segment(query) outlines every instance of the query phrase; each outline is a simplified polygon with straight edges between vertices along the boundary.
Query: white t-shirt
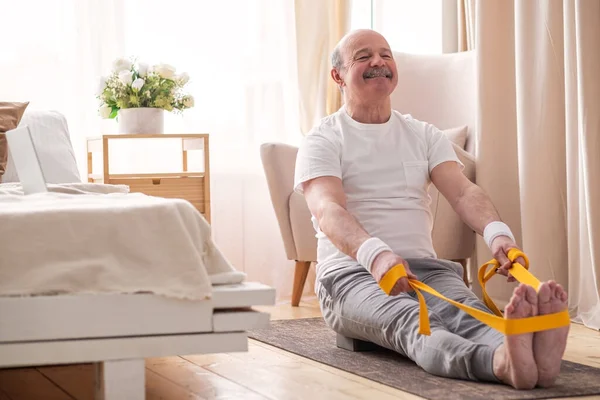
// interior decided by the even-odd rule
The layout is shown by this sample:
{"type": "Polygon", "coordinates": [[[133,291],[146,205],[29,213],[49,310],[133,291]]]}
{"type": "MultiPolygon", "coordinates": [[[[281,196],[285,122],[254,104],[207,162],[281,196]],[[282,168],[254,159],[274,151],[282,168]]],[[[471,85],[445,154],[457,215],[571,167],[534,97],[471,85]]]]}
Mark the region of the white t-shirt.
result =
{"type": "MultiPolygon", "coordinates": [[[[430,209],[431,199],[427,190],[431,183],[430,174],[434,167],[443,162],[454,161],[464,168],[447,137],[436,127],[393,110],[389,120],[381,124],[365,124],[352,120],[343,105],[337,112],[325,118],[305,136],[297,154],[294,189],[302,194],[302,182],[321,176],[334,176],[341,179],[347,199],[347,209],[370,235],[381,239],[403,258],[419,258],[436,257],[432,242],[431,234],[433,219],[430,209]]],[[[312,220],[318,241],[317,262],[317,291],[319,286],[318,280],[334,270],[358,264],[356,260],[340,251],[319,228],[317,219],[313,215],[312,220]]]]}

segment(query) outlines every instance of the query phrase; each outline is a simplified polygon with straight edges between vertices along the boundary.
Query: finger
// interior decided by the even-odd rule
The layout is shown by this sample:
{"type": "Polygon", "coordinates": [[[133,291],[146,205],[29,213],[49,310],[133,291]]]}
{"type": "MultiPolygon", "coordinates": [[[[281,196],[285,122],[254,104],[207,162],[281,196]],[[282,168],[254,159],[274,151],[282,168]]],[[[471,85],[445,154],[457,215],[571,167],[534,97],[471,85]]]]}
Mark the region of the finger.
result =
{"type": "Polygon", "coordinates": [[[400,279],[400,291],[403,292],[407,292],[410,288],[410,286],[406,277],[404,277],[400,279]]]}
{"type": "Polygon", "coordinates": [[[511,263],[504,252],[503,250],[499,251],[498,252],[495,257],[498,262],[500,266],[499,268],[500,270],[504,270],[503,274],[507,276],[507,273],[505,273],[512,264],[511,263]]]}
{"type": "Polygon", "coordinates": [[[507,276],[509,275],[508,270],[512,267],[512,263],[508,258],[504,257],[500,257],[500,258],[504,258],[504,261],[500,263],[499,271],[502,275],[507,276]]]}
{"type": "Polygon", "coordinates": [[[392,290],[391,294],[394,295],[394,296],[404,292],[407,292],[410,287],[410,286],[406,277],[403,277],[397,281],[392,290]]]}
{"type": "MultiPolygon", "coordinates": [[[[507,282],[508,282],[512,283],[518,281],[508,272],[512,267],[513,263],[509,260],[508,259],[508,264],[501,267],[502,269],[503,270],[499,271],[502,275],[508,276],[507,282]]],[[[525,267],[525,261],[523,257],[517,257],[519,258],[515,259],[515,263],[519,263],[521,266],[525,267]]]]}
{"type": "Polygon", "coordinates": [[[520,264],[525,267],[526,263],[523,257],[518,257],[515,261],[515,262],[520,264]]]}
{"type": "Polygon", "coordinates": [[[495,271],[498,273],[502,275],[507,276],[509,275],[508,270],[508,268],[506,266],[502,265],[495,271]]]}
{"type": "Polygon", "coordinates": [[[395,296],[401,293],[401,283],[402,279],[399,279],[395,284],[390,293],[391,296],[395,296]]]}
{"type": "Polygon", "coordinates": [[[409,270],[405,271],[407,272],[407,276],[409,279],[416,280],[418,279],[416,275],[409,270]]]}
{"type": "Polygon", "coordinates": [[[403,264],[405,268],[406,273],[407,273],[407,278],[416,280],[418,279],[415,274],[411,271],[409,266],[407,262],[405,261],[403,264]]]}

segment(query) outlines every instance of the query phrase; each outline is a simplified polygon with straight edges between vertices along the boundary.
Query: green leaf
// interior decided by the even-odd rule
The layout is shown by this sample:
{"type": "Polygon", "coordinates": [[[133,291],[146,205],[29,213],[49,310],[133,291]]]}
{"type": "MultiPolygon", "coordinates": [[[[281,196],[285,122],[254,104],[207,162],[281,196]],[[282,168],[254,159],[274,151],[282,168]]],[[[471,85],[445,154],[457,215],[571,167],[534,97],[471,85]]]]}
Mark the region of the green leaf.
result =
{"type": "Polygon", "coordinates": [[[119,108],[118,110],[118,108],[113,106],[112,109],[111,114],[110,112],[109,118],[113,119],[114,118],[117,116],[119,108]]]}

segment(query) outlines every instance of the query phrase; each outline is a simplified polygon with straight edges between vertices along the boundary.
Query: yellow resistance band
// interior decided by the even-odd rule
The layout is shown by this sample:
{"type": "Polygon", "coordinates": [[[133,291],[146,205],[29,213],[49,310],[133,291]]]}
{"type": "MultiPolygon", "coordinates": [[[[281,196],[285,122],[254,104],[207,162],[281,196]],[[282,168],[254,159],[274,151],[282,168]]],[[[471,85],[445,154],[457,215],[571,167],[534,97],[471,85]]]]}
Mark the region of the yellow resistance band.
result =
{"type": "MultiPolygon", "coordinates": [[[[538,316],[516,319],[505,319],[500,311],[487,294],[485,285],[495,274],[500,265],[498,261],[494,259],[480,266],[478,278],[482,288],[484,302],[496,315],[491,314],[459,303],[444,296],[427,285],[417,280],[409,279],[409,284],[415,291],[418,297],[420,308],[419,317],[420,321],[419,334],[431,335],[427,306],[422,291],[438,297],[452,304],[487,325],[506,335],[510,335],[534,332],[570,325],[570,318],[567,310],[556,313],[538,316]],[[489,265],[493,265],[492,269],[486,273],[489,265]]],[[[508,258],[513,262],[509,273],[520,282],[531,286],[538,292],[540,284],[539,280],[528,271],[529,261],[524,253],[516,249],[511,249],[508,253],[508,258]],[[521,256],[525,261],[526,266],[514,261],[521,256]]],[[[386,273],[379,284],[383,291],[389,295],[395,284],[400,279],[407,276],[404,265],[400,264],[395,266],[386,273]]]]}

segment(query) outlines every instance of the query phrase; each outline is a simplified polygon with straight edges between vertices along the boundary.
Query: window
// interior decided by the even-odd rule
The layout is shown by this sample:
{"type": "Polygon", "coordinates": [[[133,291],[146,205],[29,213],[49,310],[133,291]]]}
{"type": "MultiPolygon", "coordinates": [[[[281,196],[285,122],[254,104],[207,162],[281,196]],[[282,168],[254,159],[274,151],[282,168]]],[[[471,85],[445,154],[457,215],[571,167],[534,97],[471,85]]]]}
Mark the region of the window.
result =
{"type": "Polygon", "coordinates": [[[442,0],[351,0],[351,29],[372,28],[385,36],[394,51],[422,54],[431,54],[442,53],[443,48],[442,23],[442,0]]]}

